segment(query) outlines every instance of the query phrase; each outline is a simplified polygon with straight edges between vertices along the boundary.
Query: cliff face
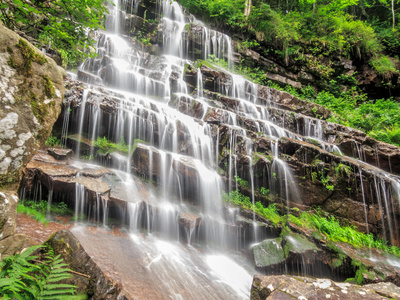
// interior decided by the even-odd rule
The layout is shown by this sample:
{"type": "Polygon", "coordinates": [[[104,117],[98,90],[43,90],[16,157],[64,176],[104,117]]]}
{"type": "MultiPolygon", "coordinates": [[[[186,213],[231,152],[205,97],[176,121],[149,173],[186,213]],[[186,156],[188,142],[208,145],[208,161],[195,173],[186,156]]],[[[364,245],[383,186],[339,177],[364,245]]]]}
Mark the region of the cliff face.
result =
{"type": "Polygon", "coordinates": [[[16,209],[18,198],[16,194],[24,167],[34,155],[40,146],[46,141],[61,110],[61,103],[64,95],[63,70],[59,69],[54,61],[45,56],[28,42],[15,33],[9,30],[0,24],[0,165],[0,204],[2,208],[0,218],[1,254],[11,254],[20,246],[24,239],[21,236],[14,238],[16,209]],[[12,248],[9,243],[13,243],[12,248]]]}
{"type": "MultiPolygon", "coordinates": [[[[338,277],[365,276],[366,282],[389,281],[400,284],[399,268],[388,259],[383,259],[376,250],[373,257],[364,258],[366,253],[327,241],[318,231],[310,232],[289,222],[282,228],[246,209],[239,209],[222,202],[223,191],[247,194],[249,203],[275,204],[282,215],[312,210],[316,206],[346,223],[399,245],[400,151],[398,147],[379,142],[356,130],[328,122],[331,112],[322,106],[301,100],[287,93],[253,83],[231,71],[232,62],[245,58],[249,67],[264,64],[270,78],[297,86],[315,81],[311,69],[291,70],[278,66],[274,57],[266,57],[237,45],[226,35],[208,28],[183,12],[176,2],[143,0],[123,4],[123,10],[113,6],[107,21],[110,31],[98,34],[98,57],[88,59],[76,74],[80,82],[67,79],[62,114],[56,125],[63,145],[75,150],[50,150],[38,152],[23,171],[23,166],[49,134],[51,126],[60,111],[58,105],[63,95],[62,78],[54,64],[22,40],[5,31],[7,45],[1,56],[6,63],[2,69],[5,78],[1,84],[4,106],[0,113],[6,129],[0,145],[4,146],[4,183],[18,183],[22,169],[24,195],[39,200],[63,201],[90,220],[112,226],[115,219],[131,233],[143,230],[187,244],[199,244],[240,253],[253,258],[254,267],[263,272],[291,272],[298,274],[338,277]],[[226,63],[226,68],[205,61],[209,54],[226,63]],[[17,157],[15,166],[7,163],[10,157],[17,157]],[[40,200],[35,192],[37,186],[42,191],[40,200]],[[272,248],[276,250],[274,259],[270,258],[272,248]],[[287,234],[288,229],[303,235],[287,234]]],[[[141,233],[136,237],[115,237],[113,233],[89,229],[86,233],[77,229],[73,235],[63,232],[53,237],[52,243],[76,271],[89,274],[92,278],[83,288],[98,296],[111,299],[122,292],[121,282],[135,295],[144,291],[156,299],[168,296],[196,299],[226,299],[234,289],[224,287],[220,292],[197,290],[215,283],[215,289],[224,280],[216,280],[216,272],[210,269],[201,251],[193,251],[183,263],[175,247],[141,233]],[[193,261],[193,270],[203,281],[186,282],[187,278],[172,278],[172,275],[186,274],[193,261]]],[[[0,192],[5,212],[2,224],[14,219],[17,196],[0,192]]],[[[25,237],[14,237],[12,221],[3,231],[17,246],[7,246],[7,254],[18,248],[25,237]]],[[[256,279],[254,284],[261,296],[267,293],[263,279],[256,279]]],[[[339,68],[353,70],[350,62],[341,62],[339,68]]]]}

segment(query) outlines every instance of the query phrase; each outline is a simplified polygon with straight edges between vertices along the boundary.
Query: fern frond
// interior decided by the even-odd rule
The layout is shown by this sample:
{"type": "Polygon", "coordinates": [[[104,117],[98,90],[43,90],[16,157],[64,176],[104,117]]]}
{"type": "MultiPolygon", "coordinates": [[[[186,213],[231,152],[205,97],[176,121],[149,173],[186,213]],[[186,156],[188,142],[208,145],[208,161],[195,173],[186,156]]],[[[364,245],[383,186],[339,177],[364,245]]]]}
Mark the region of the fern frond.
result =
{"type": "Polygon", "coordinates": [[[45,291],[41,293],[41,297],[53,295],[63,295],[70,294],[72,295],[75,291],[74,286],[71,285],[69,288],[63,287],[58,287],[58,290],[57,287],[58,285],[54,284],[52,288],[54,289],[46,291],[45,291]]]}
{"type": "Polygon", "coordinates": [[[37,299],[61,299],[60,297],[68,295],[68,299],[71,299],[71,297],[75,292],[75,286],[68,284],[62,284],[56,283],[62,280],[71,278],[71,275],[67,272],[71,270],[65,267],[69,266],[64,262],[60,255],[55,256],[54,258],[48,257],[51,261],[48,265],[49,267],[49,271],[46,278],[41,287],[41,292],[37,295],[37,299]],[[48,298],[51,296],[53,298],[48,298]]]}

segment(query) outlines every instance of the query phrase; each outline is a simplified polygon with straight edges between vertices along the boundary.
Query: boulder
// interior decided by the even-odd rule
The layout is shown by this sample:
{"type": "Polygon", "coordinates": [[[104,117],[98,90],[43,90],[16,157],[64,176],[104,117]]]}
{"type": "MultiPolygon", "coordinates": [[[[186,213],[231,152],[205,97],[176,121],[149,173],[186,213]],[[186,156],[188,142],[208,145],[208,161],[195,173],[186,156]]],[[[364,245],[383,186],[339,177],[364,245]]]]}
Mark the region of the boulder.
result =
{"type": "MultiPolygon", "coordinates": [[[[55,253],[60,254],[65,261],[73,271],[83,274],[83,276],[77,276],[73,282],[73,283],[77,284],[78,292],[85,292],[94,299],[116,299],[122,292],[121,285],[112,279],[103,272],[84,249],[78,239],[68,230],[61,230],[54,235],[44,244],[48,244],[53,249],[55,253]]],[[[117,299],[132,299],[129,297],[123,297],[117,299]]]]}
{"type": "Polygon", "coordinates": [[[0,260],[8,256],[14,255],[17,252],[21,250],[25,247],[24,246],[27,240],[27,237],[23,234],[15,234],[13,235],[8,237],[1,240],[0,243],[0,260]]]}
{"type": "Polygon", "coordinates": [[[88,285],[81,285],[81,289],[86,291],[90,299],[152,299],[157,300],[174,298],[199,300],[206,299],[213,299],[218,300],[227,299],[238,300],[244,298],[238,296],[236,288],[227,285],[222,278],[206,264],[201,260],[205,258],[202,251],[193,251],[193,249],[182,244],[159,239],[155,236],[138,234],[127,235],[121,234],[116,235],[104,229],[96,228],[81,228],[70,231],[64,230],[57,233],[47,241],[56,254],[60,254],[73,271],[90,276],[88,285]]]}
{"type": "Polygon", "coordinates": [[[265,276],[255,275],[253,281],[250,300],[281,300],[300,299],[317,300],[324,299],[339,300],[354,299],[373,300],[386,299],[389,297],[395,298],[399,295],[400,288],[389,283],[387,291],[383,285],[376,285],[360,286],[347,283],[340,283],[327,279],[315,279],[304,277],[282,275],[278,276],[265,276]],[[394,294],[396,297],[392,297],[394,294]]]}
{"type": "Polygon", "coordinates": [[[306,238],[296,234],[288,234],[283,237],[283,246],[285,253],[287,263],[294,263],[305,264],[310,265],[316,263],[317,257],[321,255],[322,251],[314,244],[308,240],[306,238]]]}
{"type": "MultiPolygon", "coordinates": [[[[4,192],[0,192],[0,240],[7,238],[11,236],[15,233],[17,208],[18,198],[16,194],[12,192],[2,191],[4,192]]],[[[2,253],[1,251],[0,249],[0,253],[2,253]]]]}
{"type": "Polygon", "coordinates": [[[0,24],[0,168],[0,240],[1,245],[0,250],[2,257],[14,254],[24,243],[25,237],[21,235],[15,235],[15,221],[18,198],[15,193],[18,187],[24,167],[49,136],[53,126],[61,111],[61,104],[64,92],[63,78],[66,73],[53,60],[47,57],[26,40],[0,24]]]}
{"type": "Polygon", "coordinates": [[[281,245],[282,240],[281,238],[271,239],[265,240],[251,248],[254,263],[257,268],[267,270],[271,270],[278,269],[282,267],[285,261],[285,257],[284,250],[281,245]]]}
{"type": "Polygon", "coordinates": [[[63,76],[64,72],[53,60],[47,57],[32,45],[12,31],[0,25],[0,144],[0,185],[18,183],[20,179],[23,168],[39,148],[46,140],[50,134],[52,127],[61,111],[61,104],[64,92],[63,76]]]}

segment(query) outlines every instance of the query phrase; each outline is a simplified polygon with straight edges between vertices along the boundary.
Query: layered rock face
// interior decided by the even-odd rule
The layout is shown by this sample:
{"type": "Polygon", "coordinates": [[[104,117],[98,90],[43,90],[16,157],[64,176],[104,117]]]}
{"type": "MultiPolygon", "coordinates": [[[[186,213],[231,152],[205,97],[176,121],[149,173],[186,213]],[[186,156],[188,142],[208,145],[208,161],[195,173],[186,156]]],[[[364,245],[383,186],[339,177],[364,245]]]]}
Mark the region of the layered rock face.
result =
{"type": "Polygon", "coordinates": [[[0,168],[0,203],[2,207],[0,219],[1,253],[5,255],[13,254],[21,245],[22,237],[14,236],[16,210],[18,199],[16,194],[23,169],[39,148],[46,140],[50,134],[53,125],[59,116],[64,92],[63,70],[59,69],[54,61],[44,55],[27,41],[0,24],[0,168]]]}
{"type": "MultiPolygon", "coordinates": [[[[286,272],[321,276],[321,271],[313,266],[323,266],[323,275],[342,279],[354,276],[359,267],[352,265],[352,260],[363,259],[363,254],[340,249],[340,253],[327,245],[325,240],[315,239],[288,222],[290,228],[307,236],[286,235],[282,228],[270,226],[269,222],[251,211],[232,208],[222,202],[222,191],[229,193],[238,190],[249,197],[251,202],[261,202],[265,207],[274,202],[282,214],[307,211],[316,206],[365,232],[370,232],[394,244],[398,244],[399,203],[400,185],[398,164],[400,153],[397,147],[378,142],[356,130],[328,122],[330,111],[318,105],[298,99],[286,93],[254,84],[243,77],[229,72],[236,54],[228,36],[207,28],[191,16],[185,15],[177,3],[165,0],[158,2],[163,14],[152,1],[142,1],[135,7],[124,2],[122,11],[114,7],[107,22],[112,33],[103,32],[98,35],[98,57],[87,60],[78,71],[78,78],[87,84],[68,79],[61,117],[57,123],[62,144],[75,152],[76,157],[68,157],[68,152],[52,150],[39,153],[27,167],[22,191],[33,197],[42,190],[41,198],[68,202],[78,214],[84,213],[89,219],[109,224],[109,218],[116,218],[131,231],[141,229],[190,244],[201,243],[223,249],[237,250],[251,258],[259,271],[272,274],[286,272]],[[209,56],[225,62],[225,67],[205,61],[209,56]],[[145,16],[155,18],[151,23],[145,16]]],[[[377,268],[365,260],[370,282],[385,280],[399,284],[398,268],[388,258],[377,268]]],[[[173,251],[153,257],[143,269],[147,270],[164,255],[170,255],[173,251]]],[[[130,274],[121,262],[116,262],[128,278],[130,274]]],[[[224,299],[224,293],[215,292],[215,298],[224,299]]],[[[170,293],[181,295],[179,286],[170,293]]],[[[155,299],[163,297],[155,290],[155,299]]]]}

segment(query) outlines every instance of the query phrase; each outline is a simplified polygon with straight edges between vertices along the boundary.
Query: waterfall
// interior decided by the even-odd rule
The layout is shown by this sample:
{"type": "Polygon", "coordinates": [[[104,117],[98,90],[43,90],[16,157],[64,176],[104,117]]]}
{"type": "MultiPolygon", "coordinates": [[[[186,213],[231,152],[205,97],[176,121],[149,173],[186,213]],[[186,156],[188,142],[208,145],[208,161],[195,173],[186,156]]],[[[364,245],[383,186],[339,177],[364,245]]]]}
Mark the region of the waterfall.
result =
{"type": "MultiPolygon", "coordinates": [[[[114,177],[105,172],[106,182],[116,190],[89,194],[78,175],[73,179],[76,218],[83,214],[106,227],[110,218],[117,216],[135,244],[145,254],[146,270],[156,270],[172,291],[169,295],[174,299],[183,299],[178,282],[168,281],[168,271],[175,270],[187,276],[186,283],[199,276],[221,284],[223,293],[218,292],[214,299],[245,299],[248,295],[253,267],[242,268],[240,261],[231,257],[241,252],[248,254],[251,245],[269,237],[265,225],[258,220],[255,208],[262,197],[261,188],[269,191],[268,203],[276,203],[287,209],[287,215],[292,207],[307,207],[309,199],[300,193],[300,181],[314,171],[319,172],[319,149],[333,168],[339,163],[360,164],[358,159],[345,157],[326,128],[329,123],[277,104],[271,91],[267,94],[260,92],[260,86],[241,76],[234,73],[234,54],[231,37],[209,28],[192,16],[188,15],[175,0],[157,0],[158,10],[154,14],[159,27],[145,20],[139,29],[152,24],[157,31],[149,33],[156,45],[148,46],[128,31],[134,23],[130,17],[132,13],[141,13],[144,20],[147,10],[140,6],[140,0],[115,0],[106,22],[106,31],[97,32],[97,57],[87,59],[78,69],[78,79],[88,84],[78,103],[69,103],[64,114],[62,133],[62,145],[72,144],[77,155],[89,165],[110,167],[114,177]],[[222,191],[234,192],[241,189],[248,194],[253,210],[244,222],[243,211],[228,206],[223,202],[222,191]],[[104,141],[118,149],[114,152],[101,149],[98,141],[104,141]],[[208,73],[208,63],[213,64],[221,76],[217,78],[208,73]],[[293,170],[296,163],[303,164],[305,173],[300,175],[293,170]],[[177,250],[176,240],[185,244],[185,251],[177,250]],[[249,183],[248,187],[240,187],[238,177],[249,183]],[[177,265],[164,267],[169,258],[177,265]],[[194,252],[196,259],[194,263],[190,258],[194,252]],[[182,253],[182,259],[175,253],[182,253]]],[[[359,169],[353,171],[356,190],[348,190],[363,206],[358,220],[370,232],[371,215],[387,215],[379,226],[388,241],[397,239],[397,221],[394,215],[400,202],[400,179],[363,162],[359,169]]],[[[309,275],[317,271],[301,260],[285,268],[309,275]]],[[[205,285],[198,288],[211,299],[215,295],[205,285]]],[[[37,197],[41,198],[42,186],[38,181],[36,188],[37,197]]],[[[191,290],[188,295],[194,299],[203,299],[191,290]]],[[[333,194],[325,190],[327,202],[333,194]]],[[[49,194],[49,203],[55,196],[52,190],[49,194]]],[[[357,147],[359,159],[365,155],[357,147]]]]}

